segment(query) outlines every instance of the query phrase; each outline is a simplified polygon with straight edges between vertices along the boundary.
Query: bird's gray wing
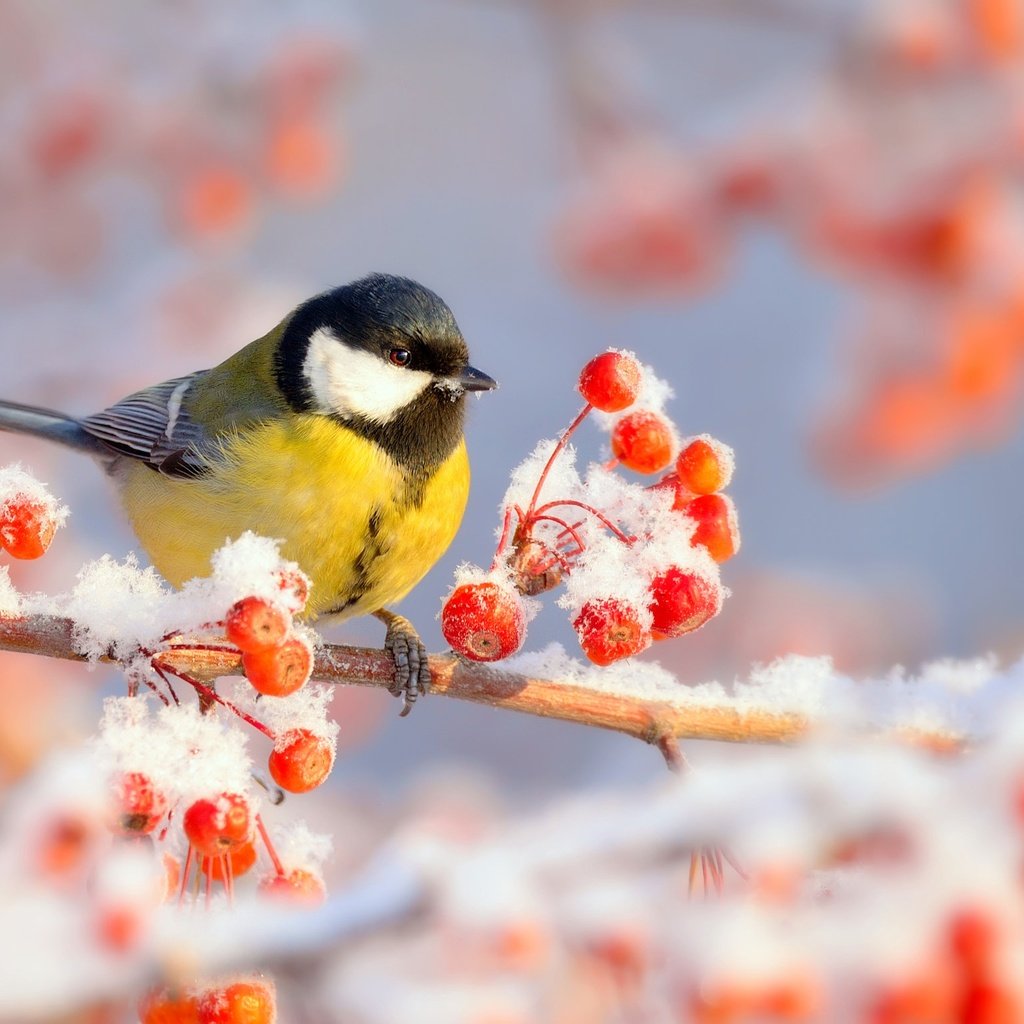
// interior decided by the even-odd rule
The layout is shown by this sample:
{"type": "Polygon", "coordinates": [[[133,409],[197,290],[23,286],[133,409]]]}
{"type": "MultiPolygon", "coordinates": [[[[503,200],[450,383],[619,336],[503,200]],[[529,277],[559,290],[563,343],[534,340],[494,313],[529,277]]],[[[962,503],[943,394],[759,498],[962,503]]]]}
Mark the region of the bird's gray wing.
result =
{"type": "Polygon", "coordinates": [[[185,401],[190,391],[209,371],[200,371],[190,375],[170,380],[132,394],[102,412],[84,418],[79,422],[85,431],[119,454],[142,461],[158,472],[171,477],[197,477],[210,471],[209,457],[214,449],[204,428],[189,417],[185,401]]]}

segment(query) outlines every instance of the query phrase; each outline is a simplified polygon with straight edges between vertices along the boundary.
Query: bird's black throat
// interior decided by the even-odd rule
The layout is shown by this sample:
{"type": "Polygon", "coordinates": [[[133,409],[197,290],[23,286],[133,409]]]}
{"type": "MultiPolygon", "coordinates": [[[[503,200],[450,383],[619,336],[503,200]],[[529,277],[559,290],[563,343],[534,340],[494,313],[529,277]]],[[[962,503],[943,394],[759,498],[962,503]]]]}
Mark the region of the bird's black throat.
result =
{"type": "MultiPolygon", "coordinates": [[[[416,491],[422,491],[430,477],[453,453],[462,439],[465,410],[465,395],[454,396],[436,387],[429,387],[425,392],[406,406],[389,423],[381,424],[358,417],[337,420],[340,424],[379,446],[390,458],[406,472],[416,491]]],[[[418,505],[422,497],[421,492],[412,503],[418,505]]]]}

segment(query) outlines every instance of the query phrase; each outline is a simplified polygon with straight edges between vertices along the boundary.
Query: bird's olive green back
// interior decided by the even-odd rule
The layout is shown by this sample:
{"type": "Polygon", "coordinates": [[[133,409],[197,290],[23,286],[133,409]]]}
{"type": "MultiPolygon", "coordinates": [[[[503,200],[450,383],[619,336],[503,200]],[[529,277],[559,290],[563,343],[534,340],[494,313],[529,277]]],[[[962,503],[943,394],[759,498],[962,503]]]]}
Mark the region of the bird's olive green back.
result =
{"type": "Polygon", "coordinates": [[[255,422],[271,420],[289,414],[288,406],[276,383],[273,365],[275,352],[287,324],[287,318],[270,331],[203,375],[191,390],[184,403],[190,417],[203,425],[209,435],[228,433],[255,422]]]}

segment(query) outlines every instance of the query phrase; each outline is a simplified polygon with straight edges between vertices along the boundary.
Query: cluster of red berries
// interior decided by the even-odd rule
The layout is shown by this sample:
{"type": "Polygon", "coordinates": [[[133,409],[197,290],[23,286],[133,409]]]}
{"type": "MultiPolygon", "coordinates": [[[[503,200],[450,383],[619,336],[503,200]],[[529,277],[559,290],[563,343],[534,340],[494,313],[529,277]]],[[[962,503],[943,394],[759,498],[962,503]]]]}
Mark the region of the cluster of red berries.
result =
{"type": "MultiPolygon", "coordinates": [[[[310,644],[304,637],[294,633],[292,615],[305,607],[308,588],[305,578],[297,573],[281,574],[280,589],[291,597],[289,608],[255,595],[237,601],[229,611],[224,622],[226,638],[242,652],[242,664],[248,681],[258,693],[268,696],[283,697],[293,694],[306,684],[312,673],[313,653],[310,644]]],[[[268,761],[269,772],[276,783],[284,789],[296,793],[307,792],[324,782],[332,769],[334,760],[333,744],[309,730],[300,728],[287,730],[279,735],[270,734],[276,743],[268,761]]]]}
{"type": "Polygon", "coordinates": [[[61,520],[52,501],[41,500],[24,493],[16,493],[5,501],[0,501],[0,547],[16,559],[35,559],[41,557],[48,549],[61,520]]]}
{"type": "Polygon", "coordinates": [[[474,661],[496,661],[517,651],[525,639],[529,608],[524,600],[567,582],[566,599],[583,652],[595,663],[603,666],[638,653],[657,640],[680,636],[699,627],[720,612],[724,594],[717,567],[739,549],[739,530],[734,504],[721,491],[732,479],[732,450],[709,436],[696,437],[680,447],[674,425],[644,392],[655,393],[654,378],[631,354],[610,350],[590,360],[581,373],[578,388],[587,403],[550,452],[527,504],[507,502],[503,530],[490,571],[466,575],[445,599],[441,614],[442,632],[455,651],[474,661]],[[579,495],[540,502],[542,488],[576,428],[593,409],[611,415],[612,460],[604,471],[620,466],[648,475],[675,467],[649,488],[620,481],[618,487],[629,491],[633,517],[620,509],[602,511],[590,497],[587,483],[579,482],[579,495]],[[618,570],[615,587],[608,585],[608,575],[618,570]],[[569,522],[582,511],[584,519],[569,522]]]}
{"type": "MultiPolygon", "coordinates": [[[[258,890],[265,895],[314,906],[325,898],[326,892],[322,879],[306,867],[284,864],[251,800],[240,792],[222,792],[190,801],[181,813],[181,830],[189,845],[184,864],[172,852],[163,852],[163,865],[166,876],[165,896],[183,902],[191,879],[198,891],[204,875],[207,900],[211,895],[214,882],[220,884],[228,896],[233,898],[234,880],[252,870],[258,860],[257,841],[262,842],[272,868],[259,879],[258,890]],[[194,877],[189,875],[194,865],[196,870],[194,877]]],[[[176,807],[172,798],[143,771],[120,773],[112,783],[112,806],[108,827],[119,837],[130,840],[150,836],[159,842],[167,839],[176,807]]]]}
{"type": "Polygon", "coordinates": [[[179,990],[172,987],[161,987],[151,990],[141,1001],[139,1007],[139,1024],[272,1024],[276,1019],[276,997],[273,984],[264,978],[256,976],[194,991],[179,990]]]}
{"type": "MultiPolygon", "coordinates": [[[[312,671],[313,653],[308,640],[295,632],[292,616],[304,608],[309,584],[300,573],[283,571],[278,574],[279,601],[253,595],[240,599],[230,608],[224,620],[212,625],[224,627],[227,640],[242,654],[242,664],[250,684],[261,696],[286,697],[295,693],[308,682],[312,671]]],[[[173,666],[166,656],[175,652],[199,649],[222,650],[216,646],[180,641],[172,630],[159,650],[144,650],[154,671],[168,686],[171,699],[177,704],[177,697],[169,683],[172,675],[194,687],[204,705],[220,704],[275,742],[268,763],[269,772],[276,783],[288,792],[303,793],[315,788],[325,781],[334,765],[334,746],[331,740],[307,728],[288,728],[277,732],[220,695],[211,687],[173,666]]]]}

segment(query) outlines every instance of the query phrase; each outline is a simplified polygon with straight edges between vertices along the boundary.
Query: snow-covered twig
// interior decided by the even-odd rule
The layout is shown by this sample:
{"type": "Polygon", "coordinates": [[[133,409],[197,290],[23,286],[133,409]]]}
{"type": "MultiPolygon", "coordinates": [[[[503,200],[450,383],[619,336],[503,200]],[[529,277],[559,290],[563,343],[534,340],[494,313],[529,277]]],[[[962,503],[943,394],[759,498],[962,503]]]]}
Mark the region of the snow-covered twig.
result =
{"type": "MultiPolygon", "coordinates": [[[[449,655],[430,656],[433,694],[616,731],[644,740],[666,751],[666,737],[752,743],[788,743],[805,736],[813,723],[807,714],[755,706],[749,701],[712,703],[690,699],[691,690],[680,684],[678,699],[663,687],[643,692],[644,673],[662,673],[656,666],[636,661],[629,670],[639,682],[634,692],[554,678],[549,679],[478,664],[469,664],[449,655]]],[[[55,616],[37,615],[19,618],[0,617],[0,649],[72,660],[85,660],[74,644],[72,620],[55,616]]],[[[393,665],[390,657],[378,649],[324,645],[317,654],[313,677],[325,683],[387,687],[392,683],[393,665]]],[[[229,650],[176,650],[163,655],[165,661],[202,680],[240,674],[240,655],[229,650]]],[[[944,728],[913,727],[885,729],[903,735],[908,741],[939,750],[957,749],[963,738],[944,728]]]]}

